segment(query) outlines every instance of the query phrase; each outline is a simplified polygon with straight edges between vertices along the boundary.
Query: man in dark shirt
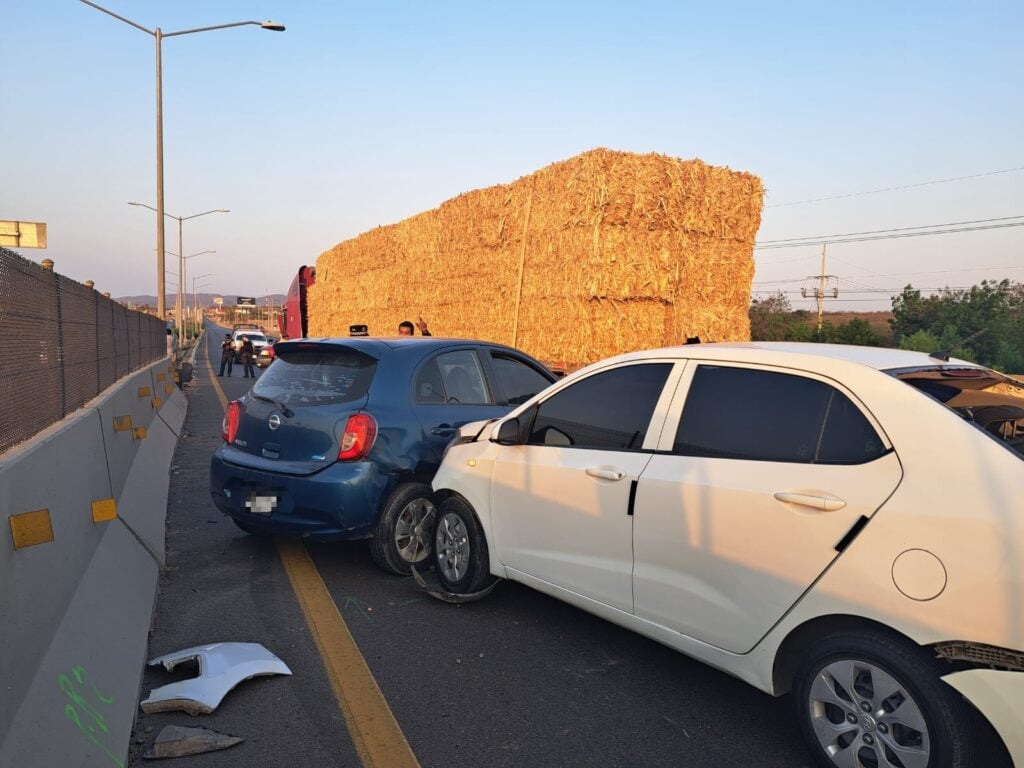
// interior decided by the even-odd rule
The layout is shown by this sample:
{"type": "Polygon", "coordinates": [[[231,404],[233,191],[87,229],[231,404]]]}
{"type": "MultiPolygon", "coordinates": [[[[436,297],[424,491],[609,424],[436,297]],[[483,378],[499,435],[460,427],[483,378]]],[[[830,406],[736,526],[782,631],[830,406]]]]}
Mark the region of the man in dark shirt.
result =
{"type": "Polygon", "coordinates": [[[255,372],[253,364],[255,353],[254,345],[247,335],[242,337],[242,345],[240,353],[241,359],[244,369],[244,378],[255,378],[255,372]]]}
{"type": "Polygon", "coordinates": [[[227,375],[230,377],[232,373],[232,368],[235,354],[232,340],[231,339],[231,334],[226,334],[226,338],[221,342],[221,353],[220,370],[217,376],[224,376],[225,365],[227,369],[227,375]]]}
{"type": "MultiPolygon", "coordinates": [[[[398,330],[399,335],[406,336],[414,336],[414,324],[410,321],[407,320],[400,323],[398,330]]],[[[422,336],[430,336],[432,335],[428,329],[427,325],[423,319],[420,316],[417,321],[416,326],[420,329],[422,336]]]]}

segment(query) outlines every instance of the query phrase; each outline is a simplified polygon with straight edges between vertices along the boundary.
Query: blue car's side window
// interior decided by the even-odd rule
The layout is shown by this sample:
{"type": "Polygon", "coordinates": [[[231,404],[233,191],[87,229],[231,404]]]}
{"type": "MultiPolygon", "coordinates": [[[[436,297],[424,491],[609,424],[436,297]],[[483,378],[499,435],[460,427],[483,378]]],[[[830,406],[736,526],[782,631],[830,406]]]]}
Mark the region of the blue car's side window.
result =
{"type": "Polygon", "coordinates": [[[488,388],[480,362],[474,350],[458,350],[440,354],[423,366],[418,375],[415,384],[415,400],[419,403],[474,405],[492,405],[494,400],[488,388]]]}
{"type": "Polygon", "coordinates": [[[416,403],[425,404],[441,404],[484,405],[493,404],[493,399],[486,384],[482,368],[475,352],[471,350],[458,350],[438,355],[423,366],[416,378],[414,395],[416,403]]]}
{"type": "Polygon", "coordinates": [[[419,403],[440,404],[446,402],[444,390],[436,360],[430,360],[423,367],[417,377],[415,385],[415,401],[419,403]]]}

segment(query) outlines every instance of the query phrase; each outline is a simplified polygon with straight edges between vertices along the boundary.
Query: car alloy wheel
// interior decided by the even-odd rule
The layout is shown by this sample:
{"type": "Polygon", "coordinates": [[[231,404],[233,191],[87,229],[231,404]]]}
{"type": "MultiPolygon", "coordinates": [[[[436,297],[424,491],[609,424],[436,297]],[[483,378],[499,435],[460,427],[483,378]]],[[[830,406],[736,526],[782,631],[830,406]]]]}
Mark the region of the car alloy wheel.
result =
{"type": "Polygon", "coordinates": [[[412,500],[403,508],[397,517],[394,532],[394,543],[399,554],[405,562],[419,565],[431,554],[430,543],[431,532],[437,509],[429,500],[421,497],[412,500]]]}
{"type": "Polygon", "coordinates": [[[820,670],[810,688],[807,702],[812,727],[820,746],[836,765],[918,768],[928,768],[931,752],[931,742],[924,713],[907,688],[878,666],[861,660],[842,659],[830,662],[820,670]]]}
{"type": "Polygon", "coordinates": [[[453,495],[446,498],[439,504],[434,536],[434,558],[438,579],[443,589],[454,594],[467,595],[475,594],[484,588],[493,578],[490,572],[488,546],[479,519],[470,505],[461,497],[453,495]]]}
{"type": "Polygon", "coordinates": [[[419,565],[421,569],[430,563],[433,522],[437,515],[430,486],[423,483],[409,482],[400,485],[392,491],[382,506],[376,529],[369,543],[372,557],[381,568],[396,575],[409,576],[411,564],[419,565]]]}
{"type": "Polygon", "coordinates": [[[436,562],[444,577],[450,583],[462,582],[469,568],[470,547],[468,533],[461,517],[455,513],[449,512],[442,516],[438,524],[435,543],[437,549],[436,562]]]}
{"type": "Polygon", "coordinates": [[[941,679],[950,667],[937,659],[934,652],[884,628],[849,628],[823,637],[801,651],[801,661],[793,679],[792,701],[802,734],[820,766],[838,768],[989,768],[999,763],[978,757],[992,730],[956,690],[941,679]]]}

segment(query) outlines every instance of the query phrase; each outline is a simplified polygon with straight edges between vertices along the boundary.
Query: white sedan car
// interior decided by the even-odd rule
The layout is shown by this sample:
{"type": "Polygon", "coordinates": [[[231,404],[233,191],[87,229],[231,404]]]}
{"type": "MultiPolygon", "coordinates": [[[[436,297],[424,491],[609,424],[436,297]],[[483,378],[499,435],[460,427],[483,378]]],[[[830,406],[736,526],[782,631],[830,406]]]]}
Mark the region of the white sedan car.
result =
{"type": "Polygon", "coordinates": [[[268,337],[260,331],[255,331],[247,329],[240,329],[234,331],[232,335],[232,342],[235,350],[236,362],[240,361],[241,351],[244,339],[248,338],[253,345],[254,351],[254,358],[253,362],[255,363],[261,351],[269,342],[268,337]]]}
{"type": "Polygon", "coordinates": [[[437,575],[450,593],[476,594],[495,576],[522,582],[706,662],[777,696],[791,691],[804,738],[821,765],[920,768],[989,765],[1009,757],[1024,768],[1024,384],[969,363],[900,350],[825,345],[752,343],[697,345],[627,354],[595,364],[559,381],[501,420],[462,427],[433,482],[441,502],[435,535],[437,575]]]}

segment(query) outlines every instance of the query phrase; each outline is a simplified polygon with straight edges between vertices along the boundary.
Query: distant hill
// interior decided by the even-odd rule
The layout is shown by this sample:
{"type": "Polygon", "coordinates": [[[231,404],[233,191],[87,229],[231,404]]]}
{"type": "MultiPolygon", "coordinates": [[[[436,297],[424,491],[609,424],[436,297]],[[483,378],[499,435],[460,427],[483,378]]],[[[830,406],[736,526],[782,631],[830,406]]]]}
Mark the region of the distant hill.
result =
{"type": "MultiPolygon", "coordinates": [[[[205,308],[214,307],[213,298],[222,296],[224,307],[236,306],[237,295],[231,294],[205,293],[200,292],[196,296],[199,306],[205,308]]],[[[157,303],[155,295],[131,295],[133,296],[115,297],[114,300],[120,303],[138,307],[143,306],[154,307],[157,303]]],[[[272,306],[281,306],[287,295],[280,293],[256,296],[257,306],[262,307],[268,304],[272,306]]],[[[177,294],[167,295],[166,302],[168,308],[174,307],[177,299],[177,294]]],[[[188,297],[188,305],[192,307],[192,297],[191,292],[188,297]]]]}

